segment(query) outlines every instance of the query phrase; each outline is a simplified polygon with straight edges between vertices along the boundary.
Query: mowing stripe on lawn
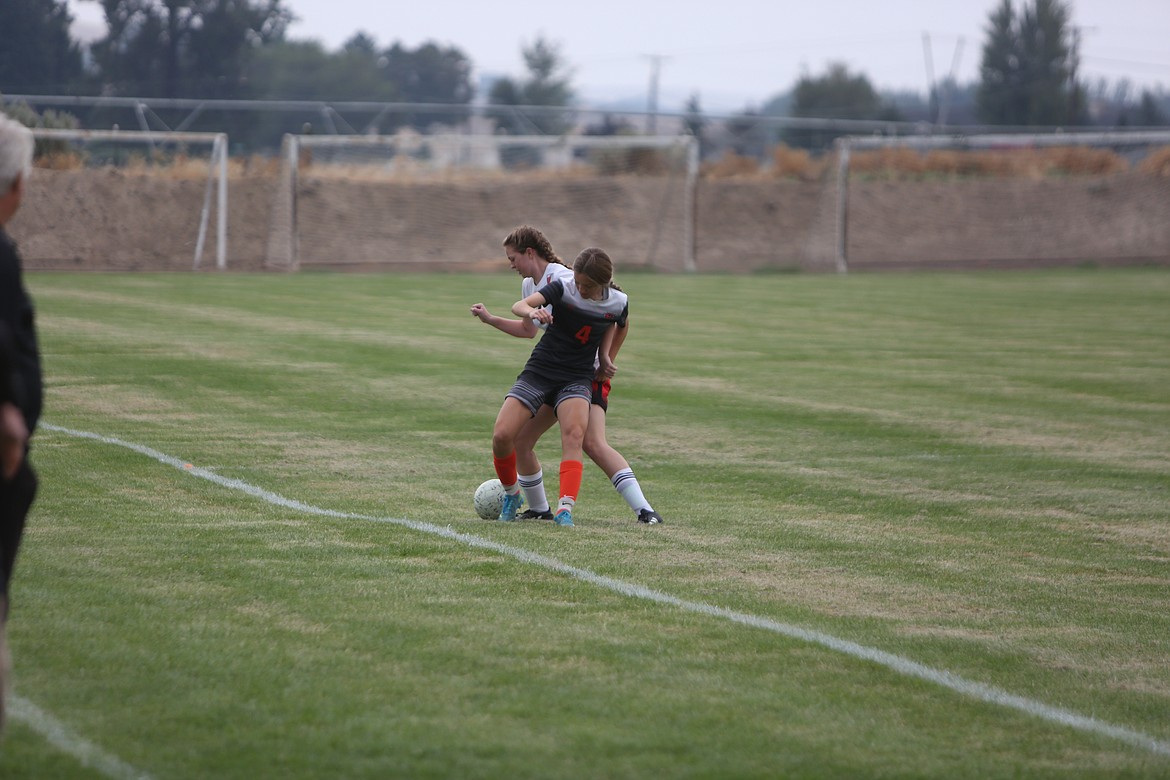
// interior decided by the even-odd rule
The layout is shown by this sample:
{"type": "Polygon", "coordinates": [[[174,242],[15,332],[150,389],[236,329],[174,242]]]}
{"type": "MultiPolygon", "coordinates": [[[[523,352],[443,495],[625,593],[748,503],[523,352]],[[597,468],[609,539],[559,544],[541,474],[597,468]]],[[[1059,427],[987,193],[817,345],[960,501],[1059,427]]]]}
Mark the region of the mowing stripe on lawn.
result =
{"type": "Polygon", "coordinates": [[[130,449],[188,474],[255,497],[274,505],[305,513],[334,518],[389,523],[460,542],[472,547],[494,551],[527,563],[570,576],[629,597],[647,600],[769,631],[880,665],[900,674],[934,683],[968,697],[1013,709],[1051,722],[1094,734],[1110,737],[1160,755],[1170,756],[1170,744],[1140,732],[1014,694],[1005,690],[924,665],[906,658],[817,631],[698,602],[688,601],[639,585],[596,574],[539,554],[433,524],[400,518],[378,517],[321,508],[288,498],[240,480],[222,476],[146,446],[99,434],[43,424],[42,429],[130,449]]]}

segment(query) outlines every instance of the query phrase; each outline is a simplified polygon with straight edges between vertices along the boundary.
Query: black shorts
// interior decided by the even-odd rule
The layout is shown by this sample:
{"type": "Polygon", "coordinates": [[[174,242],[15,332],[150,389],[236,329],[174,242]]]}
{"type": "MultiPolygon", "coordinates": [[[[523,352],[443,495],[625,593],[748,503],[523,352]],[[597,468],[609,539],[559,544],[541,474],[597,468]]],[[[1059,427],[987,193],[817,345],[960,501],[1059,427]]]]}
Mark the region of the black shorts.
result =
{"type": "Polygon", "coordinates": [[[534,417],[542,405],[549,405],[555,410],[562,401],[572,398],[581,398],[592,403],[593,391],[588,380],[550,380],[529,371],[523,371],[505,397],[515,398],[526,406],[534,417]]]}

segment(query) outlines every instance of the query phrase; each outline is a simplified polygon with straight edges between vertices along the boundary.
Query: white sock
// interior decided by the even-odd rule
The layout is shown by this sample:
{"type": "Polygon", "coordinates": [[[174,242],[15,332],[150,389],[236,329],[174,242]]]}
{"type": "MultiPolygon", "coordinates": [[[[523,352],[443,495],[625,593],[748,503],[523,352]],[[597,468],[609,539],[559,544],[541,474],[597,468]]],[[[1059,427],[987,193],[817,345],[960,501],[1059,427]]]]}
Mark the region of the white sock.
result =
{"type": "Polygon", "coordinates": [[[534,475],[518,475],[519,483],[525,495],[526,500],[531,510],[541,512],[545,512],[550,510],[544,486],[542,470],[538,470],[534,475]]]}
{"type": "Polygon", "coordinates": [[[654,511],[647,501],[631,468],[626,468],[615,473],[611,480],[615,488],[635,513],[645,508],[654,511]]]}

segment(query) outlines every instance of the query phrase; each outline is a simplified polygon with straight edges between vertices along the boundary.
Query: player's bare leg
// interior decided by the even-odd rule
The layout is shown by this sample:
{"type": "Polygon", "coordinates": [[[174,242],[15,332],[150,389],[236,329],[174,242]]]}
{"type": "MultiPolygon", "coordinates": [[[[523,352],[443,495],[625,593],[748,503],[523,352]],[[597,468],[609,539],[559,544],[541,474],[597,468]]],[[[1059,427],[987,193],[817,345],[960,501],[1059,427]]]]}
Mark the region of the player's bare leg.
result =
{"type": "Polygon", "coordinates": [[[551,407],[544,405],[533,418],[526,423],[517,436],[515,442],[519,483],[523,491],[529,508],[519,515],[517,519],[532,519],[553,520],[553,514],[546,495],[541,464],[535,452],[536,443],[556,422],[556,416],[551,407]]]}
{"type": "Polygon", "coordinates": [[[557,524],[563,526],[573,526],[572,511],[580,491],[583,473],[583,452],[582,445],[589,420],[589,401],[584,398],[570,398],[561,402],[556,410],[557,418],[561,428],[562,454],[559,491],[560,497],[554,519],[557,524]]]}
{"type": "Polygon", "coordinates": [[[650,524],[662,524],[662,518],[653,508],[643,494],[638,481],[625,458],[609,444],[606,435],[606,412],[598,404],[591,404],[589,422],[583,443],[583,450],[606,474],[615,488],[637,516],[639,522],[650,524]]]}
{"type": "Polygon", "coordinates": [[[506,397],[495,422],[492,439],[493,463],[496,473],[505,490],[505,497],[499,520],[504,521],[511,521],[515,519],[523,500],[519,486],[515,440],[520,431],[532,415],[527,406],[514,397],[506,397]]]}

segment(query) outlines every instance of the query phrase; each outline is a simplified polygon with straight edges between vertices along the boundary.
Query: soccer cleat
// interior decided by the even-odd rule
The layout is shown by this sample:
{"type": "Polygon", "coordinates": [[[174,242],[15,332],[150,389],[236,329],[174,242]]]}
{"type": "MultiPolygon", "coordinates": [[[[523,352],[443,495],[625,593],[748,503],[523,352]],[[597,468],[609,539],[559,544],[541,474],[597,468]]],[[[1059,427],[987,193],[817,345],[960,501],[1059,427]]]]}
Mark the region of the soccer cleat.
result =
{"type": "Polygon", "coordinates": [[[561,507],[556,513],[553,519],[558,526],[574,526],[571,515],[571,510],[567,507],[561,507]]]}
{"type": "Polygon", "coordinates": [[[551,510],[540,511],[532,509],[528,509],[517,516],[517,519],[522,520],[553,520],[554,516],[551,510]]]}
{"type": "Polygon", "coordinates": [[[501,510],[498,519],[499,521],[510,522],[517,520],[517,513],[524,502],[522,495],[519,491],[514,494],[505,493],[501,510]]]}
{"type": "Polygon", "coordinates": [[[665,523],[663,519],[658,513],[651,509],[643,508],[639,513],[638,518],[638,522],[646,524],[660,524],[665,523]]]}

